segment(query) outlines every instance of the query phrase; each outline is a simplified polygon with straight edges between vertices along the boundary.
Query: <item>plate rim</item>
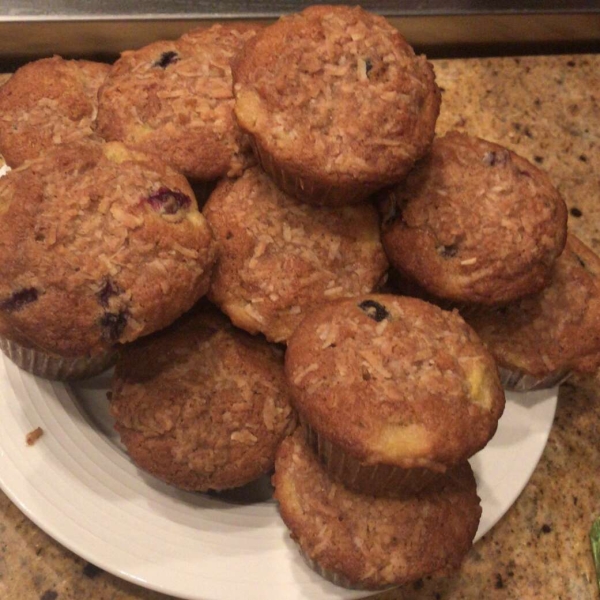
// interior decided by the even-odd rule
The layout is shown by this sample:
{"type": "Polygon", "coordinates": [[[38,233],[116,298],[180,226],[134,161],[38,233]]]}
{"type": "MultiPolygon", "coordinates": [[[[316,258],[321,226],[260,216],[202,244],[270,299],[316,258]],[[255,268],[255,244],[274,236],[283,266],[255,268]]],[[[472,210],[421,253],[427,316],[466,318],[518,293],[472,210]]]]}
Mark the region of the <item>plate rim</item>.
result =
{"type": "MultiPolygon", "coordinates": [[[[161,578],[157,579],[153,573],[147,573],[149,565],[142,566],[135,572],[116,566],[103,558],[99,560],[99,550],[82,541],[93,534],[89,531],[80,531],[80,538],[73,539],[72,527],[78,530],[82,527],[76,522],[67,530],[61,530],[53,518],[38,507],[45,502],[54,510],[60,510],[21,471],[9,449],[12,442],[16,443],[16,437],[4,436],[0,438],[0,487],[16,507],[43,531],[74,554],[112,574],[137,585],[169,595],[190,600],[201,600],[234,597],[240,590],[240,584],[236,582],[219,581],[219,585],[232,588],[229,592],[221,588],[216,596],[208,591],[198,595],[161,578]],[[6,460],[11,462],[16,479],[7,474],[6,460]]],[[[11,410],[6,404],[16,401],[23,409],[23,402],[31,401],[30,397],[24,400],[19,395],[10,376],[11,369],[13,377],[17,376],[23,387],[32,386],[37,394],[50,391],[58,399],[58,390],[66,394],[77,411],[81,414],[93,433],[94,439],[102,439],[103,443],[110,444],[100,431],[94,428],[94,424],[82,406],[78,404],[76,392],[69,392],[70,386],[63,383],[43,380],[21,370],[0,352],[0,388],[3,392],[0,398],[0,415],[11,410]],[[7,394],[6,385],[10,388],[7,394]]],[[[478,530],[478,540],[495,526],[518,499],[534,472],[545,449],[552,427],[558,399],[558,388],[551,388],[538,395],[543,399],[536,404],[545,404],[545,409],[548,414],[542,430],[536,432],[535,458],[530,462],[522,485],[513,491],[512,498],[483,535],[478,530]]],[[[338,588],[327,583],[324,587],[325,591],[323,598],[362,598],[377,592],[360,592],[338,588]]],[[[31,449],[26,446],[24,434],[38,426],[30,422],[31,428],[26,430],[25,423],[20,423],[18,435],[23,435],[21,452],[25,454],[31,449]]],[[[246,598],[265,598],[260,591],[246,594],[246,598]]],[[[22,420],[30,420],[27,411],[23,410],[22,420]]],[[[1,418],[0,431],[7,426],[1,418]]],[[[273,583],[269,587],[280,588],[281,584],[273,583]]],[[[526,398],[528,394],[519,394],[517,398],[526,398]]],[[[42,453],[35,453],[39,461],[42,453]]],[[[69,515],[63,511],[62,518],[69,515]]],[[[13,415],[15,424],[19,420],[13,415]]]]}

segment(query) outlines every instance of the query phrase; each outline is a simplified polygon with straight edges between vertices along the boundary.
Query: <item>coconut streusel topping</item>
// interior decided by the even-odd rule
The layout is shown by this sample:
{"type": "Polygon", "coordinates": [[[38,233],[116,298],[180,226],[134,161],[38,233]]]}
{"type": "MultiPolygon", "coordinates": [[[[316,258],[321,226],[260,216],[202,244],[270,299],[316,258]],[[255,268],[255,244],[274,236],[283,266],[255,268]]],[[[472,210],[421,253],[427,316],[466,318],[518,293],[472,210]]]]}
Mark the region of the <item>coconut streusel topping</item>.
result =
{"type": "Polygon", "coordinates": [[[298,201],[279,190],[259,167],[246,170],[242,177],[234,181],[223,181],[211,196],[203,211],[220,245],[221,251],[211,284],[210,297],[239,326],[253,333],[262,332],[273,341],[285,341],[311,308],[328,301],[371,292],[383,276],[388,266],[379,237],[378,215],[371,205],[347,207],[336,209],[311,206],[298,201]]]}
{"type": "Polygon", "coordinates": [[[564,252],[557,260],[550,285],[538,294],[529,296],[503,307],[467,313],[465,317],[488,347],[500,366],[539,377],[563,370],[594,372],[600,363],[600,258],[574,235],[569,234],[564,252]]]}
{"type": "Polygon", "coordinates": [[[132,151],[119,143],[82,142],[58,148],[0,178],[0,326],[6,337],[59,355],[74,356],[98,353],[118,342],[127,342],[166,326],[191,306],[207,291],[211,268],[215,258],[215,246],[209,227],[197,208],[192,191],[184,177],[169,168],[156,158],[132,151]]]}
{"type": "Polygon", "coordinates": [[[241,25],[216,25],[208,29],[194,30],[174,41],[158,41],[138,50],[124,52],[113,66],[105,83],[100,91],[97,130],[105,139],[122,141],[133,148],[158,155],[169,164],[189,177],[208,180],[228,174],[237,174],[251,159],[247,141],[233,118],[233,95],[230,63],[246,41],[256,34],[256,27],[241,25]]]}
{"type": "Polygon", "coordinates": [[[116,428],[134,461],[142,468],[162,479],[181,488],[193,490],[221,489],[241,486],[272,469],[277,446],[294,425],[283,369],[283,353],[280,348],[236,329],[218,311],[201,306],[193,315],[187,315],[170,328],[125,347],[118,362],[112,385],[111,412],[116,420],[116,428]]]}
{"type": "Polygon", "coordinates": [[[285,439],[278,450],[273,481],[281,515],[302,551],[328,574],[341,575],[349,584],[374,589],[407,583],[435,573],[442,574],[457,568],[470,548],[477,529],[481,513],[474,476],[467,462],[448,473],[437,488],[408,498],[376,497],[352,492],[330,479],[325,470],[307,445],[301,431],[297,430],[293,435],[285,439]]]}
{"type": "Polygon", "coordinates": [[[338,178],[382,181],[381,185],[400,179],[431,142],[439,106],[439,92],[435,86],[433,70],[423,57],[417,57],[398,31],[383,18],[356,8],[337,6],[314,6],[296,14],[286,16],[267,28],[246,46],[234,68],[236,114],[242,127],[256,137],[258,143],[274,155],[299,169],[332,174],[338,178]]]}
{"type": "Polygon", "coordinates": [[[286,375],[291,387],[294,404],[300,415],[324,437],[364,464],[386,464],[407,467],[420,466],[440,470],[464,460],[485,446],[494,433],[504,407],[504,396],[493,359],[472,330],[457,313],[444,311],[432,305],[413,298],[374,294],[340,301],[320,307],[307,316],[289,340],[286,356],[286,375]]]}
{"type": "Polygon", "coordinates": [[[97,114],[97,93],[109,70],[109,65],[83,60],[65,60],[58,56],[28,63],[19,69],[0,89],[0,152],[11,167],[17,167],[26,160],[38,157],[41,153],[58,144],[75,142],[94,135],[92,126],[97,114]]]}
{"type": "Polygon", "coordinates": [[[567,213],[565,203],[546,175],[523,158],[497,144],[456,132],[452,132],[433,142],[430,153],[411,173],[405,182],[392,190],[386,206],[382,239],[390,261],[401,273],[415,280],[431,294],[454,301],[493,304],[505,303],[541,289],[549,282],[553,265],[565,245],[567,213]]]}

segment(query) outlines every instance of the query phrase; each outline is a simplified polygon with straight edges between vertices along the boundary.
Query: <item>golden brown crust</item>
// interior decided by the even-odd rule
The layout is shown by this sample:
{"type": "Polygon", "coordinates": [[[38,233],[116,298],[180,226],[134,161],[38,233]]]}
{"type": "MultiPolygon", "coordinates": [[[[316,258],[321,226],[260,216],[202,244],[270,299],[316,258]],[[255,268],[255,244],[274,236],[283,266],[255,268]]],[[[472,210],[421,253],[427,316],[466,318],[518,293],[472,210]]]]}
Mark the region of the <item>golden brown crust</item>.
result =
{"type": "Polygon", "coordinates": [[[414,279],[430,293],[453,301],[488,304],[501,304],[540,290],[549,282],[553,265],[565,244],[567,215],[565,203],[546,175],[523,158],[496,144],[455,131],[433,142],[430,154],[417,166],[404,183],[390,193],[391,212],[384,223],[383,242],[391,263],[405,275],[414,279]]]}
{"type": "Polygon", "coordinates": [[[362,463],[368,465],[387,464],[405,468],[424,467],[439,471],[465,460],[484,446],[494,434],[504,407],[504,398],[494,361],[470,327],[455,313],[447,312],[417,299],[375,294],[336,302],[320,307],[307,316],[289,340],[286,356],[286,375],[291,387],[293,402],[301,417],[322,436],[362,463]]]}
{"type": "Polygon", "coordinates": [[[0,151],[10,167],[17,167],[26,160],[36,158],[43,152],[60,143],[71,143],[93,136],[92,126],[97,114],[97,93],[109,70],[109,65],[81,60],[64,60],[58,56],[28,63],[20,68],[0,89],[0,151]]]}
{"type": "Polygon", "coordinates": [[[481,512],[474,477],[468,463],[462,464],[447,475],[438,489],[406,499],[380,498],[354,493],[333,482],[307,446],[301,431],[283,441],[277,453],[273,482],[282,517],[302,551],[321,568],[333,575],[339,575],[350,585],[376,589],[388,586],[405,584],[435,573],[444,573],[458,568],[470,548],[477,529],[481,512]]]}
{"type": "Polygon", "coordinates": [[[239,173],[252,159],[247,140],[238,127],[233,116],[233,96],[230,62],[245,42],[255,34],[257,28],[244,25],[219,25],[206,29],[193,30],[174,41],[158,41],[138,50],[124,52],[113,66],[99,94],[97,132],[106,139],[122,141],[132,148],[158,155],[174,168],[193,178],[209,180],[226,175],[239,173]]]}
{"type": "Polygon", "coordinates": [[[96,355],[117,342],[127,342],[166,326],[191,306],[207,291],[211,268],[215,258],[215,245],[209,227],[197,209],[191,189],[184,177],[167,167],[158,159],[128,150],[120,143],[80,143],[58,148],[0,178],[0,331],[7,337],[23,344],[62,356],[96,355]]]}
{"type": "Polygon", "coordinates": [[[112,385],[111,412],[117,421],[115,426],[134,461],[143,469],[169,483],[184,489],[200,491],[236,487],[249,482],[270,470],[273,465],[276,447],[294,424],[283,369],[283,357],[280,349],[236,329],[217,310],[203,308],[186,316],[169,329],[125,347],[117,365],[112,385]]]}
{"type": "Polygon", "coordinates": [[[319,204],[346,204],[359,201],[377,189],[400,180],[426,150],[433,137],[440,99],[432,68],[423,57],[417,57],[398,31],[383,18],[356,8],[344,6],[313,6],[299,13],[284,17],[261,32],[245,46],[234,66],[235,113],[242,128],[250,133],[264,168],[285,191],[307,201],[319,204]]]}
{"type": "Polygon", "coordinates": [[[574,235],[569,234],[564,252],[557,260],[550,285],[541,292],[498,309],[480,310],[465,314],[465,318],[478,333],[500,366],[538,377],[543,377],[555,372],[572,370],[593,373],[600,365],[600,258],[574,235]]]}
{"type": "Polygon", "coordinates": [[[302,203],[280,191],[259,168],[248,169],[237,181],[223,181],[211,196],[203,211],[220,245],[221,251],[211,284],[210,297],[239,326],[252,333],[261,332],[273,341],[279,342],[287,340],[308,310],[324,302],[371,292],[387,270],[387,262],[379,237],[378,215],[371,205],[338,208],[314,207],[302,203]]]}

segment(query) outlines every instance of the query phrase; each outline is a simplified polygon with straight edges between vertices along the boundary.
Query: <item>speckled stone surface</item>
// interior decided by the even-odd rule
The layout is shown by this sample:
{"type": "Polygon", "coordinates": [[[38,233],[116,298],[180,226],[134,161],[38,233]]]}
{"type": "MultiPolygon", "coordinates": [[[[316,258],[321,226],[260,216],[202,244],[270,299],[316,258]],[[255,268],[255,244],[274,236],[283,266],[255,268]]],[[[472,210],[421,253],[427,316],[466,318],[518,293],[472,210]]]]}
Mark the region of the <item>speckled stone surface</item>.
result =
{"type": "MultiPolygon", "coordinates": [[[[555,423],[546,450],[527,488],[499,524],[475,546],[458,574],[441,582],[422,581],[404,590],[396,590],[375,596],[380,600],[469,600],[490,599],[597,600],[600,596],[595,578],[588,534],[593,518],[600,514],[600,376],[577,380],[561,387],[555,423]]],[[[434,61],[438,80],[444,90],[439,132],[457,128],[506,145],[547,170],[570,208],[569,227],[600,254],[600,55],[453,60],[434,61]]],[[[169,597],[139,588],[97,569],[61,547],[36,527],[0,491],[0,600],[164,600],[169,597]]]]}

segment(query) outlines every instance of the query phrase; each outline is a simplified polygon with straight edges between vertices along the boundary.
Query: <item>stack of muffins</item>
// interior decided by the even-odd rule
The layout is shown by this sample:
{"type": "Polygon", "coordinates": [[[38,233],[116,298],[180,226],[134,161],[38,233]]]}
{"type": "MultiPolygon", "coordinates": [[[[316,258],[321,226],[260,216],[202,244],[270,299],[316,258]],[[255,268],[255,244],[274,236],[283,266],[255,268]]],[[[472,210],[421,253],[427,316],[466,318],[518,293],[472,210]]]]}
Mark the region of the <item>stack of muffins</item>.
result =
{"type": "Polygon", "coordinates": [[[0,180],[0,348],[20,366],[43,377],[66,379],[91,376],[117,362],[111,390],[111,411],[123,443],[138,467],[175,486],[192,491],[224,490],[244,485],[275,468],[273,483],[281,514],[307,561],[328,579],[345,586],[377,590],[456,569],[471,546],[482,513],[468,459],[492,438],[505,405],[502,385],[522,391],[556,384],[574,371],[591,371],[600,364],[600,262],[593,252],[566,231],[566,205],[543,172],[505,148],[455,132],[433,139],[441,99],[432,68],[384,18],[344,6],[314,6],[265,28],[218,25],[125,53],[112,67],[54,57],[26,65],[0,88],[0,151],[14,170],[0,180]]]}

